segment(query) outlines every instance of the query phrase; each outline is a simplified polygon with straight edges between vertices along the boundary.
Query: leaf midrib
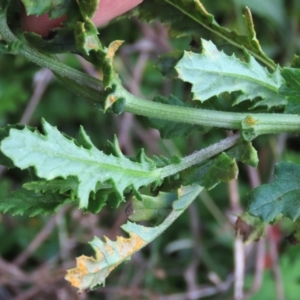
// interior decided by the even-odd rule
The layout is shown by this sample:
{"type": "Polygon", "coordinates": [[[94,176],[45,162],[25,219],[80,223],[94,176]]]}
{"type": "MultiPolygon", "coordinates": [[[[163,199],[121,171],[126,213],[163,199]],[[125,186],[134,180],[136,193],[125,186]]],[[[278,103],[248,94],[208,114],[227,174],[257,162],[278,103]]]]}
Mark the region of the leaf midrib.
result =
{"type": "MultiPolygon", "coordinates": [[[[89,160],[89,159],[76,156],[72,156],[70,153],[66,154],[59,152],[53,152],[49,151],[44,147],[26,147],[28,156],[28,153],[34,154],[32,153],[42,153],[42,155],[47,155],[47,159],[55,158],[61,158],[67,161],[71,161],[77,164],[80,163],[84,165],[95,166],[96,164],[98,169],[105,169],[111,172],[115,172],[122,173],[126,175],[129,175],[133,177],[142,177],[147,178],[152,177],[156,178],[157,176],[155,170],[143,170],[142,164],[136,163],[140,169],[125,168],[120,166],[117,166],[112,164],[100,162],[97,160],[89,160]],[[42,149],[39,152],[38,149],[42,149]]],[[[108,156],[106,157],[104,153],[94,148],[93,151],[99,151],[104,158],[109,158],[108,156]]],[[[13,159],[16,166],[18,158],[14,157],[13,159]]],[[[30,166],[34,166],[36,165],[31,159],[30,166]]],[[[78,175],[69,172],[69,175],[78,175]]],[[[38,162],[39,166],[43,164],[42,162],[38,162]]],[[[133,163],[129,159],[129,163],[133,163]]],[[[114,160],[118,158],[113,157],[114,160]]],[[[39,138],[36,135],[35,138],[39,138]]],[[[124,159],[128,159],[125,156],[124,159]]],[[[93,155],[90,156],[93,158],[93,155]]],[[[48,141],[42,140],[46,142],[48,141]]],[[[120,162],[115,162],[118,163],[120,162]]]]}
{"type": "MultiPolygon", "coordinates": [[[[221,78],[221,81],[223,76],[232,77],[240,79],[242,79],[245,81],[249,81],[254,83],[265,88],[274,92],[277,94],[279,94],[279,88],[280,86],[277,87],[277,86],[269,84],[266,84],[266,82],[261,80],[256,80],[256,78],[255,77],[247,76],[235,73],[229,73],[225,71],[223,72],[224,71],[221,72],[198,68],[197,70],[199,70],[204,73],[207,72],[205,73],[213,74],[221,78]]],[[[185,67],[184,68],[190,71],[194,71],[195,73],[195,68],[185,67]]],[[[178,67],[178,69],[182,68],[183,67],[178,67]]],[[[195,78],[197,78],[196,75],[195,78]]]]}

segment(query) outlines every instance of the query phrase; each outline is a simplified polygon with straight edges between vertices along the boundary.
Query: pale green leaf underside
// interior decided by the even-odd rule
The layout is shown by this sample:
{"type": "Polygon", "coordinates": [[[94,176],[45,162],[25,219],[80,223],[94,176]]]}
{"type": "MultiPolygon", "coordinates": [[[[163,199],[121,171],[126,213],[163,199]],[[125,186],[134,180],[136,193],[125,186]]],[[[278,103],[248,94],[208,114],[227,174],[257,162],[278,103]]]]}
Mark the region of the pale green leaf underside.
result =
{"type": "Polygon", "coordinates": [[[293,163],[282,162],[276,165],[274,182],[262,185],[252,191],[249,196],[250,200],[250,204],[248,210],[250,214],[260,217],[264,222],[269,222],[275,219],[277,215],[281,214],[295,221],[300,215],[300,165],[293,163]]]}
{"type": "Polygon", "coordinates": [[[130,222],[128,222],[121,228],[129,234],[129,238],[118,237],[116,241],[112,241],[105,237],[105,243],[95,236],[94,240],[91,243],[96,253],[96,258],[84,256],[77,258],[77,267],[68,271],[66,279],[70,281],[74,287],[78,287],[80,291],[100,285],[105,283],[105,279],[114,268],[124,261],[130,259],[131,255],[136,252],[156,238],[158,236],[177,219],[180,214],[184,211],[197,196],[201,192],[203,188],[197,185],[182,188],[177,191],[177,195],[173,203],[173,209],[163,223],[155,227],[146,227],[130,222]]]}
{"type": "Polygon", "coordinates": [[[245,51],[249,62],[244,62],[236,58],[235,55],[229,56],[218,50],[213,43],[202,39],[203,50],[201,54],[190,52],[185,52],[183,58],[177,63],[176,68],[179,76],[182,80],[192,84],[193,99],[203,101],[220,94],[224,92],[231,92],[240,91],[243,93],[236,98],[235,105],[245,100],[252,100],[259,97],[263,100],[255,104],[255,106],[264,105],[269,108],[274,106],[285,105],[286,101],[279,93],[279,89],[283,81],[278,68],[272,75],[267,69],[258,64],[256,60],[245,51]]]}
{"type": "MultiPolygon", "coordinates": [[[[12,159],[15,165],[22,169],[30,167],[35,167],[36,175],[47,180],[51,180],[58,177],[66,178],[69,176],[74,176],[78,178],[79,184],[76,192],[79,199],[81,208],[86,208],[88,205],[88,200],[90,192],[95,191],[98,182],[105,183],[110,183],[115,190],[118,197],[122,199],[124,190],[128,187],[138,190],[142,186],[147,185],[159,179],[159,172],[152,171],[154,165],[145,161],[142,163],[133,162],[121,154],[119,157],[111,155],[106,155],[91,144],[89,149],[76,145],[73,140],[68,139],[63,135],[54,127],[43,120],[44,136],[38,132],[32,132],[26,128],[22,130],[11,129],[9,137],[5,138],[1,144],[1,151],[7,156],[12,159]]],[[[84,140],[90,141],[83,130],[80,130],[84,140]]]]}

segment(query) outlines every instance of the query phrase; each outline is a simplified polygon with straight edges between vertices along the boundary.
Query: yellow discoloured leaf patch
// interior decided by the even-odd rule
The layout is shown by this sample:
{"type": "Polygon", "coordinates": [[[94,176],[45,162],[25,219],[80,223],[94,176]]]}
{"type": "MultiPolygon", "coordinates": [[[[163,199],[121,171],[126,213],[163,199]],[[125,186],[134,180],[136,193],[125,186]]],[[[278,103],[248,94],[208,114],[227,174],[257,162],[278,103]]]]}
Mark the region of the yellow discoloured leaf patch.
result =
{"type": "Polygon", "coordinates": [[[112,94],[110,97],[109,95],[109,100],[112,105],[116,100],[116,99],[112,94]]]}
{"type": "Polygon", "coordinates": [[[173,201],[177,203],[176,207],[173,202],[173,210],[160,225],[153,227],[146,227],[132,222],[128,222],[121,227],[126,232],[129,234],[130,238],[121,237],[117,237],[116,241],[112,241],[106,237],[104,237],[104,241],[102,241],[96,237],[90,243],[94,249],[96,254],[96,258],[84,256],[77,258],[77,267],[70,270],[65,278],[81,291],[88,289],[92,289],[99,285],[104,285],[106,277],[110,274],[110,272],[123,262],[130,259],[131,255],[138,251],[153,240],[159,235],[171,224],[175,221],[202,190],[203,188],[197,185],[192,185],[194,186],[184,187],[177,190],[177,195],[172,193],[172,200],[174,195],[177,199],[173,201]]]}
{"type": "Polygon", "coordinates": [[[250,124],[248,125],[253,125],[257,124],[257,123],[252,116],[248,116],[245,121],[246,121],[246,123],[250,124]]]}
{"type": "Polygon", "coordinates": [[[181,197],[183,192],[183,188],[179,188],[177,191],[178,195],[178,197],[181,197]]]}
{"type": "Polygon", "coordinates": [[[107,59],[111,60],[113,59],[116,52],[122,44],[124,42],[120,40],[115,40],[117,41],[114,41],[109,45],[106,57],[107,57],[107,59]]]}
{"type": "Polygon", "coordinates": [[[88,257],[83,255],[77,258],[77,267],[72,269],[68,270],[65,279],[69,281],[73,286],[79,288],[79,291],[82,291],[90,286],[91,275],[98,277],[98,284],[103,284],[106,278],[112,270],[125,260],[129,259],[131,255],[138,251],[147,244],[139,235],[131,232],[130,238],[117,237],[117,241],[113,242],[104,236],[105,242],[102,242],[101,249],[95,245],[94,247],[96,254],[96,260],[92,257],[88,257]]]}
{"type": "Polygon", "coordinates": [[[86,261],[88,260],[91,261],[95,259],[83,255],[77,258],[76,259],[77,263],[77,267],[69,270],[67,270],[67,274],[65,277],[65,279],[71,282],[72,286],[76,287],[80,289],[81,285],[81,281],[82,279],[88,272],[86,265],[86,261]]]}

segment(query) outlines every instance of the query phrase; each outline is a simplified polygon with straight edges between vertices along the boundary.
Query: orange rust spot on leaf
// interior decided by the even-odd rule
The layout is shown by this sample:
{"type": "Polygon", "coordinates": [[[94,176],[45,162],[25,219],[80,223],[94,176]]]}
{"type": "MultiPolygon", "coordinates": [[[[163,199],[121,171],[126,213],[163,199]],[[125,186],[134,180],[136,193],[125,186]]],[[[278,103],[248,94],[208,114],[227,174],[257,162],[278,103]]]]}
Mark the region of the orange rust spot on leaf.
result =
{"type": "MultiPolygon", "coordinates": [[[[114,254],[114,250],[111,246],[107,245],[106,244],[105,248],[108,254],[112,256],[114,254]]],[[[102,253],[102,257],[105,257],[103,255],[102,253]]]]}
{"type": "Polygon", "coordinates": [[[104,258],[103,254],[100,249],[96,248],[94,248],[94,252],[95,250],[97,260],[100,260],[104,258]]]}
{"type": "Polygon", "coordinates": [[[119,40],[115,40],[117,41],[114,41],[109,45],[107,55],[106,54],[107,59],[111,60],[113,59],[116,52],[119,48],[123,42],[124,41],[119,40]]]}
{"type": "Polygon", "coordinates": [[[98,49],[98,45],[94,43],[91,43],[91,42],[87,44],[87,48],[89,49],[93,49],[97,50],[98,49]]]}
{"type": "Polygon", "coordinates": [[[67,270],[67,274],[65,277],[65,279],[69,281],[72,285],[73,286],[78,288],[81,289],[82,281],[83,278],[88,272],[86,265],[86,261],[90,260],[91,261],[95,260],[92,258],[83,255],[77,258],[76,259],[77,263],[77,267],[69,270],[67,270]]]}
{"type": "Polygon", "coordinates": [[[109,97],[109,102],[112,104],[116,102],[116,100],[115,96],[111,95],[109,97]]]}
{"type": "Polygon", "coordinates": [[[103,278],[99,279],[99,284],[103,283],[105,279],[113,269],[114,269],[121,263],[125,260],[129,258],[132,254],[136,252],[146,245],[146,242],[137,234],[131,232],[130,238],[118,237],[116,242],[112,242],[108,240],[108,238],[104,237],[105,241],[103,245],[105,250],[103,251],[96,247],[95,248],[96,255],[97,259],[91,257],[83,256],[77,258],[77,267],[72,269],[68,270],[65,279],[69,281],[75,287],[79,288],[80,291],[87,288],[86,283],[87,276],[89,276],[101,271],[103,278]],[[118,260],[111,264],[107,263],[107,256],[116,256],[118,260]],[[113,246],[108,244],[108,241],[114,244],[113,246]]]}
{"type": "Polygon", "coordinates": [[[250,125],[255,125],[256,123],[256,121],[252,118],[254,117],[249,116],[247,118],[246,116],[245,122],[249,124],[250,125]]]}
{"type": "Polygon", "coordinates": [[[178,198],[180,198],[181,197],[183,192],[183,188],[181,188],[183,187],[179,188],[177,192],[178,194],[178,198]]]}
{"type": "Polygon", "coordinates": [[[131,233],[131,235],[129,239],[121,237],[117,237],[117,241],[119,250],[119,253],[123,253],[127,255],[125,256],[130,256],[134,253],[141,249],[143,247],[144,247],[146,243],[145,242],[140,236],[134,233],[131,233]]]}
{"type": "Polygon", "coordinates": [[[72,270],[67,270],[67,275],[65,277],[66,280],[70,282],[72,286],[79,288],[80,288],[81,284],[81,281],[79,277],[78,279],[77,269],[70,269],[72,270]]]}

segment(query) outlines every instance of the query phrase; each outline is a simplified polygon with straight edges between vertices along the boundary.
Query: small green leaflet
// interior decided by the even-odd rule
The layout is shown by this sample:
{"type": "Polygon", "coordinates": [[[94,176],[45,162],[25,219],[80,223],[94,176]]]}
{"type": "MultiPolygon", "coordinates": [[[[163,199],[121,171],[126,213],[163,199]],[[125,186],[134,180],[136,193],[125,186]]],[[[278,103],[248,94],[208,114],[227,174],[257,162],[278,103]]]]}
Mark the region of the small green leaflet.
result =
{"type": "Polygon", "coordinates": [[[238,145],[227,151],[226,152],[227,155],[231,157],[236,159],[236,160],[248,165],[253,166],[251,167],[257,168],[259,161],[258,155],[256,149],[252,146],[251,142],[248,142],[241,140],[238,145]]]}
{"type": "Polygon", "coordinates": [[[284,6],[284,1],[282,0],[263,0],[265,1],[257,0],[251,0],[253,1],[245,0],[234,0],[235,4],[239,6],[239,9],[243,9],[243,8],[248,6],[251,10],[257,16],[259,16],[265,19],[265,23],[267,21],[274,24],[276,26],[277,30],[285,30],[282,28],[285,28],[287,20],[286,10],[284,6]]]}
{"type": "Polygon", "coordinates": [[[63,196],[56,193],[36,193],[33,191],[29,191],[25,189],[21,189],[11,193],[9,196],[8,196],[0,200],[0,211],[5,213],[8,212],[12,213],[14,215],[21,215],[26,214],[30,216],[35,216],[41,214],[56,213],[61,206],[72,202],[71,200],[63,196]]]}
{"type": "Polygon", "coordinates": [[[128,222],[122,226],[122,229],[129,234],[130,238],[117,237],[117,241],[112,241],[105,237],[105,243],[96,237],[90,242],[96,253],[96,258],[88,257],[83,255],[77,258],[77,267],[69,270],[66,279],[71,282],[72,285],[76,287],[81,291],[88,289],[93,289],[96,285],[105,285],[105,280],[111,271],[121,263],[129,259],[133,254],[152,241],[169,227],[184,211],[203,189],[202,187],[195,185],[179,189],[176,193],[171,193],[176,196],[174,200],[171,213],[168,216],[161,224],[155,227],[146,227],[130,222],[128,222]]]}
{"type": "Polygon", "coordinates": [[[192,84],[193,100],[199,100],[202,102],[214,96],[217,96],[224,92],[229,92],[240,91],[243,93],[236,98],[235,105],[246,100],[252,100],[258,97],[264,99],[253,104],[253,107],[265,105],[269,108],[276,106],[281,106],[286,104],[286,100],[279,93],[279,89],[283,82],[283,78],[281,77],[278,67],[272,75],[267,69],[258,64],[256,60],[245,51],[248,62],[241,61],[234,56],[236,55],[229,56],[218,50],[213,43],[202,39],[203,50],[201,54],[190,52],[185,52],[183,58],[179,61],[175,67],[181,79],[192,84]]]}
{"type": "Polygon", "coordinates": [[[281,72],[281,74],[285,80],[287,82],[281,86],[280,91],[281,94],[286,97],[287,101],[287,104],[285,110],[286,113],[299,114],[300,112],[300,70],[296,68],[284,68],[281,72]]]}
{"type": "Polygon", "coordinates": [[[67,138],[44,120],[42,123],[45,134],[44,136],[38,132],[31,132],[27,127],[22,130],[11,129],[9,136],[2,141],[0,147],[2,152],[12,160],[16,166],[23,169],[33,166],[38,177],[50,180],[59,177],[66,178],[69,176],[77,176],[79,183],[76,193],[80,201],[79,207],[84,208],[88,207],[88,201],[90,192],[95,191],[98,182],[103,183],[110,183],[115,191],[118,199],[122,201],[123,197],[123,193],[126,188],[132,188],[135,192],[142,186],[147,185],[155,181],[160,180],[160,173],[155,171],[155,164],[146,159],[139,162],[134,162],[122,155],[118,157],[111,155],[107,155],[97,149],[92,143],[82,128],[80,132],[81,137],[90,148],[76,145],[74,141],[67,138]]]}
{"type": "Polygon", "coordinates": [[[60,17],[68,12],[74,12],[74,5],[78,6],[81,14],[83,18],[87,19],[92,17],[98,6],[98,0],[88,0],[90,1],[82,0],[73,1],[59,0],[21,0],[25,8],[28,15],[41,15],[49,12],[50,18],[56,18],[60,17]]]}
{"type": "Polygon", "coordinates": [[[161,223],[171,212],[173,203],[179,196],[175,193],[169,193],[161,192],[155,197],[143,195],[143,201],[138,200],[136,197],[133,197],[131,204],[127,207],[125,211],[128,216],[129,220],[133,222],[148,221],[152,225],[157,225],[161,223]]]}
{"type": "Polygon", "coordinates": [[[109,87],[113,85],[113,81],[117,78],[115,72],[113,71],[112,62],[114,55],[118,48],[123,43],[120,41],[115,41],[110,44],[108,48],[102,46],[98,36],[98,30],[91,19],[98,7],[99,0],[81,0],[73,1],[57,0],[54,5],[52,1],[44,1],[22,0],[26,8],[27,14],[40,15],[49,12],[50,17],[57,17],[68,14],[68,18],[63,23],[65,28],[56,28],[52,30],[52,37],[46,40],[38,35],[30,32],[24,35],[34,47],[47,53],[53,54],[67,52],[80,53],[83,57],[103,71],[103,83],[105,87],[109,87]]]}
{"type": "Polygon", "coordinates": [[[228,182],[238,177],[238,168],[234,158],[229,157],[226,153],[222,153],[215,158],[214,158],[200,165],[196,165],[181,172],[180,175],[183,181],[183,184],[188,184],[195,183],[199,184],[209,190],[213,188],[221,182],[228,182]]]}
{"type": "MultiPolygon", "coordinates": [[[[73,176],[65,179],[61,178],[47,181],[46,180],[34,181],[23,184],[24,188],[30,191],[34,191],[36,193],[55,193],[62,194],[66,197],[74,201],[79,202],[75,192],[77,191],[79,183],[77,178],[73,176]]],[[[99,213],[104,206],[108,204],[112,208],[117,208],[120,204],[121,200],[116,196],[111,184],[105,184],[98,183],[96,187],[96,193],[92,193],[89,199],[88,207],[85,208],[85,212],[99,213]]]]}
{"type": "Polygon", "coordinates": [[[274,182],[262,185],[252,191],[249,195],[250,204],[249,207],[248,212],[254,216],[260,217],[263,221],[268,222],[273,221],[279,213],[295,221],[300,216],[300,165],[288,162],[277,163],[275,169],[274,182]]]}
{"type": "MultiPolygon", "coordinates": [[[[0,128],[0,141],[1,141],[5,138],[9,136],[9,133],[12,128],[14,128],[20,130],[24,128],[24,125],[17,124],[15,125],[8,125],[3,128],[0,128]]],[[[9,168],[13,168],[14,166],[13,162],[6,156],[1,152],[0,153],[0,165],[1,165],[5,166],[9,168]]],[[[33,128],[30,129],[33,130],[33,128]]],[[[29,126],[28,128],[30,128],[29,126]]]]}
{"type": "Polygon", "coordinates": [[[23,187],[28,190],[35,191],[36,193],[39,192],[43,193],[48,192],[63,194],[69,191],[76,191],[78,187],[78,181],[76,177],[69,177],[65,179],[59,178],[61,179],[55,179],[47,181],[46,180],[34,181],[23,184],[23,187]]]}
{"type": "Polygon", "coordinates": [[[101,0],[79,0],[75,1],[77,2],[81,13],[84,18],[87,19],[92,18],[94,14],[98,7],[99,1],[101,0]]]}
{"type": "Polygon", "coordinates": [[[60,17],[67,12],[68,6],[69,8],[69,1],[63,0],[55,0],[57,1],[49,0],[21,0],[26,10],[27,15],[41,15],[47,13],[49,13],[51,18],[56,18],[60,17]]]}

